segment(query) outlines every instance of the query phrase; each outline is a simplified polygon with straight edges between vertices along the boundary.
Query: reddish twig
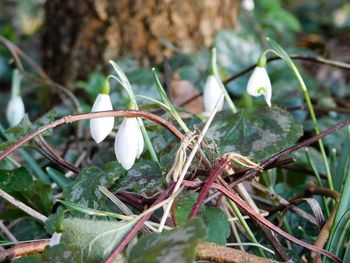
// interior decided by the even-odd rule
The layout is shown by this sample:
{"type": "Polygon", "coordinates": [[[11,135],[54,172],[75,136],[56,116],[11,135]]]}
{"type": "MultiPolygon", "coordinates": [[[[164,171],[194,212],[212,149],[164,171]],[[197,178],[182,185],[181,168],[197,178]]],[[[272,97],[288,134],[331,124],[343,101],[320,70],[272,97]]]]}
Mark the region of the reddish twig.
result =
{"type": "MultiPolygon", "coordinates": [[[[274,155],[265,161],[260,164],[260,167],[263,169],[271,165],[276,161],[284,156],[296,151],[309,145],[314,143],[332,133],[345,126],[350,125],[350,118],[349,118],[330,128],[324,131],[319,134],[312,137],[302,142],[290,147],[285,149],[278,153],[274,155]]],[[[252,179],[256,176],[258,176],[259,171],[255,170],[249,170],[244,175],[237,179],[233,181],[230,185],[230,187],[236,186],[238,184],[244,181],[252,179]]]]}
{"type": "MultiPolygon", "coordinates": [[[[140,220],[125,237],[122,241],[113,251],[104,262],[105,263],[113,263],[115,260],[118,254],[124,250],[124,249],[130,241],[138,232],[143,226],[145,222],[149,219],[152,213],[150,212],[141,219],[140,220]]],[[[172,191],[175,186],[174,182],[167,190],[160,195],[154,203],[153,206],[161,202],[167,198],[167,197],[172,191]]]]}
{"type": "Polygon", "coordinates": [[[147,119],[160,125],[166,128],[177,137],[180,139],[184,139],[184,135],[173,125],[169,122],[162,118],[154,114],[142,111],[132,110],[116,110],[114,111],[105,111],[88,113],[84,114],[70,115],[63,117],[59,119],[41,127],[19,140],[15,144],[8,148],[0,154],[0,160],[2,160],[18,148],[38,135],[49,129],[54,128],[60,125],[88,119],[106,117],[139,117],[147,119]]]}
{"type": "Polygon", "coordinates": [[[222,159],[215,169],[212,171],[208,179],[202,188],[196,201],[189,216],[189,219],[191,219],[195,217],[198,213],[203,202],[210,190],[211,186],[219,175],[221,174],[227,163],[229,163],[230,162],[226,159],[222,159]]]}
{"type": "MultiPolygon", "coordinates": [[[[229,198],[249,216],[253,218],[272,230],[286,239],[296,244],[316,253],[319,253],[328,257],[336,262],[343,262],[339,258],[330,252],[305,242],[294,237],[274,225],[269,221],[256,212],[252,209],[242,200],[231,192],[231,189],[228,189],[221,185],[214,183],[213,182],[212,187],[216,189],[229,198]]],[[[204,183],[201,182],[196,182],[183,180],[183,185],[193,187],[198,187],[204,183]]]]}

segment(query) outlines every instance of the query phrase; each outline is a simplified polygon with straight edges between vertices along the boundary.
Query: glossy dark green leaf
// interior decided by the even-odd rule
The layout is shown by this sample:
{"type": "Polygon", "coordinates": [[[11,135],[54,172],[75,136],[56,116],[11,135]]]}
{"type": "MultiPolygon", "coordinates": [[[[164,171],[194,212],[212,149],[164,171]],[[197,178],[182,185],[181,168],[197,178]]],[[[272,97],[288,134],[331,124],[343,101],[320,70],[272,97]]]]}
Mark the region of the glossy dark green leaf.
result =
{"type": "Polygon", "coordinates": [[[90,208],[102,210],[106,210],[106,204],[108,199],[99,191],[98,187],[100,186],[108,188],[113,185],[113,183],[123,175],[126,171],[116,162],[111,162],[107,164],[105,171],[104,171],[97,167],[91,167],[83,169],[80,173],[76,181],[69,185],[64,191],[64,195],[66,199],[74,203],[90,208]]]}
{"type": "Polygon", "coordinates": [[[233,152],[239,153],[250,158],[255,162],[259,162],[288,147],[292,145],[299,139],[302,134],[302,128],[287,111],[277,107],[268,108],[267,106],[253,111],[241,111],[234,115],[229,111],[223,111],[218,113],[213,122],[206,136],[213,138],[218,144],[222,153],[233,152]]]}
{"type": "Polygon", "coordinates": [[[139,193],[148,193],[154,191],[157,187],[161,186],[162,180],[163,182],[163,177],[161,171],[159,167],[156,162],[144,160],[138,160],[134,165],[124,176],[119,179],[113,187],[113,190],[117,191],[121,191],[130,190],[139,193]]]}
{"type": "Polygon", "coordinates": [[[200,218],[195,218],[179,228],[169,231],[165,231],[161,233],[155,233],[142,237],[135,246],[133,246],[128,256],[128,262],[137,263],[162,263],[166,262],[189,263],[194,262],[195,256],[195,250],[197,245],[206,235],[206,229],[204,224],[200,218]]]}

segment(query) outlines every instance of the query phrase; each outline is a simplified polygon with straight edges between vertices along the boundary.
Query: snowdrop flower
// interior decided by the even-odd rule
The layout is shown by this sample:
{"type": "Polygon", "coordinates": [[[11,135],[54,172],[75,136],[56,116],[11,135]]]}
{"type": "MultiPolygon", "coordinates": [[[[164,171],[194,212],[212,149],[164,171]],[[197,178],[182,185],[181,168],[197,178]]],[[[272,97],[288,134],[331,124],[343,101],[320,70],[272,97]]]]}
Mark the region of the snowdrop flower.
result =
{"type": "Polygon", "coordinates": [[[242,6],[245,10],[249,11],[253,11],[255,7],[254,0],[243,0],[242,2],[242,6]]]}
{"type": "Polygon", "coordinates": [[[50,248],[51,247],[58,245],[60,242],[60,238],[61,240],[62,233],[54,232],[54,233],[51,238],[49,244],[50,248]]]}
{"type": "MultiPolygon", "coordinates": [[[[114,124],[114,117],[104,117],[102,118],[98,118],[90,119],[90,130],[92,138],[94,139],[96,143],[99,143],[103,141],[111,132],[113,128],[114,124]]],[[[104,87],[102,93],[98,94],[98,95],[93,105],[91,112],[95,112],[113,110],[113,109],[109,94],[109,87],[108,84],[104,85],[108,87],[104,87]]]]}
{"type": "Polygon", "coordinates": [[[15,95],[13,96],[11,96],[6,109],[6,117],[9,124],[12,127],[16,125],[21,121],[25,114],[25,109],[23,101],[21,97],[22,96],[15,95]]]}
{"type": "Polygon", "coordinates": [[[124,119],[119,129],[116,137],[114,146],[115,150],[116,157],[118,161],[124,168],[124,169],[129,170],[134,164],[135,160],[139,158],[143,150],[144,146],[144,140],[139,125],[137,118],[124,118],[124,119]]]}
{"type": "Polygon", "coordinates": [[[266,102],[269,107],[271,107],[271,100],[272,92],[271,83],[269,77],[265,68],[266,60],[265,56],[262,56],[259,60],[259,61],[250,78],[247,85],[247,90],[248,94],[249,94],[256,97],[262,95],[264,95],[265,99],[266,102]]]}
{"type": "Polygon", "coordinates": [[[20,95],[20,81],[21,79],[20,74],[18,70],[14,70],[12,78],[11,97],[7,105],[6,112],[6,117],[9,124],[12,127],[16,125],[21,121],[25,114],[25,109],[23,101],[20,95]]]}
{"type": "Polygon", "coordinates": [[[224,101],[224,96],[221,96],[222,92],[222,90],[215,76],[210,74],[206,81],[204,88],[203,94],[205,113],[206,114],[210,113],[214,108],[218,102],[219,100],[218,111],[222,110],[224,101]]]}

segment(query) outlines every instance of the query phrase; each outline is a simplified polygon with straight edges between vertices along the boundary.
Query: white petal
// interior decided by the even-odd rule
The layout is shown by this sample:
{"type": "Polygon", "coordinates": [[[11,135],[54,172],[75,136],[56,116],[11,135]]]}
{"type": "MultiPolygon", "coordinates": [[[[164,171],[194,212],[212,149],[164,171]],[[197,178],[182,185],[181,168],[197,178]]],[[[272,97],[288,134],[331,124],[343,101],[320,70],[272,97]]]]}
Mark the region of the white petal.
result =
{"type": "Polygon", "coordinates": [[[256,97],[262,95],[264,95],[266,101],[269,106],[271,106],[271,98],[272,92],[271,83],[265,67],[261,67],[257,66],[254,70],[248,82],[247,86],[247,90],[248,94],[249,94],[256,97]]]}
{"type": "Polygon", "coordinates": [[[124,169],[128,170],[132,167],[134,163],[138,153],[139,139],[140,128],[136,118],[124,118],[123,122],[119,129],[116,137],[114,146],[115,148],[115,153],[118,161],[124,168],[124,169]]]}
{"type": "Polygon", "coordinates": [[[242,6],[245,10],[249,11],[253,11],[255,7],[254,0],[243,0],[242,2],[242,6]]]}
{"type": "Polygon", "coordinates": [[[23,101],[21,97],[19,96],[13,96],[9,101],[6,110],[6,117],[9,124],[12,127],[16,125],[21,121],[25,114],[25,110],[23,101]]]}
{"type": "MultiPolygon", "coordinates": [[[[94,139],[96,143],[100,143],[101,142],[109,135],[113,128],[114,124],[114,117],[104,117],[102,118],[98,118],[90,119],[90,130],[92,138],[94,139]]],[[[91,112],[105,111],[109,110],[113,110],[112,104],[109,95],[103,94],[98,94],[98,95],[93,105],[91,112]]]]}
{"type": "Polygon", "coordinates": [[[138,159],[141,155],[143,151],[144,147],[144,140],[141,130],[140,126],[139,128],[138,137],[138,149],[136,158],[138,159]]]}
{"type": "Polygon", "coordinates": [[[218,110],[218,111],[222,110],[224,101],[224,99],[222,96],[220,100],[221,93],[222,95],[222,90],[219,85],[219,84],[214,75],[210,75],[207,79],[204,88],[203,95],[205,112],[206,112],[210,113],[214,108],[217,102],[219,101],[218,110]]]}
{"type": "Polygon", "coordinates": [[[49,244],[50,248],[51,247],[58,245],[60,242],[60,241],[62,234],[60,233],[54,232],[54,233],[51,238],[49,244]]]}

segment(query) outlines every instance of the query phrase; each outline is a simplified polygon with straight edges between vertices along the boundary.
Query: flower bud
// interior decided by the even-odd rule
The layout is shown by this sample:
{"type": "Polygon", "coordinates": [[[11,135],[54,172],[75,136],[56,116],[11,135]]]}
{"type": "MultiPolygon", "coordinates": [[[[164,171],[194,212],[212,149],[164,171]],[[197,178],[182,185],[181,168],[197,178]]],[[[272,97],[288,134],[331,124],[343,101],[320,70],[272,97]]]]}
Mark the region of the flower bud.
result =
{"type": "MultiPolygon", "coordinates": [[[[99,143],[103,141],[111,132],[113,128],[114,124],[114,117],[101,117],[103,118],[98,118],[90,119],[90,130],[92,138],[94,139],[96,143],[99,143]]],[[[93,105],[91,112],[95,112],[113,110],[112,104],[109,95],[100,93],[96,98],[96,99],[93,105]]]]}
{"type": "Polygon", "coordinates": [[[262,95],[264,95],[265,99],[266,102],[269,107],[271,107],[271,100],[272,92],[271,83],[265,67],[257,66],[254,70],[248,82],[247,86],[247,90],[248,94],[249,94],[256,97],[262,95]]]}
{"type": "Polygon", "coordinates": [[[22,96],[15,95],[13,96],[11,96],[6,109],[6,117],[9,124],[12,127],[16,125],[21,121],[25,114],[25,109],[23,101],[21,97],[22,96]]]}
{"type": "Polygon", "coordinates": [[[204,88],[203,95],[204,103],[205,113],[209,113],[213,110],[217,103],[219,103],[218,107],[218,111],[222,110],[224,101],[224,97],[222,95],[221,97],[222,91],[222,90],[215,76],[210,74],[206,81],[204,88]]]}
{"type": "Polygon", "coordinates": [[[138,159],[143,151],[144,145],[144,140],[139,125],[137,118],[124,118],[124,119],[119,129],[115,141],[115,145],[114,143],[116,157],[118,161],[124,168],[124,169],[129,170],[133,165],[136,159],[138,159]]]}

